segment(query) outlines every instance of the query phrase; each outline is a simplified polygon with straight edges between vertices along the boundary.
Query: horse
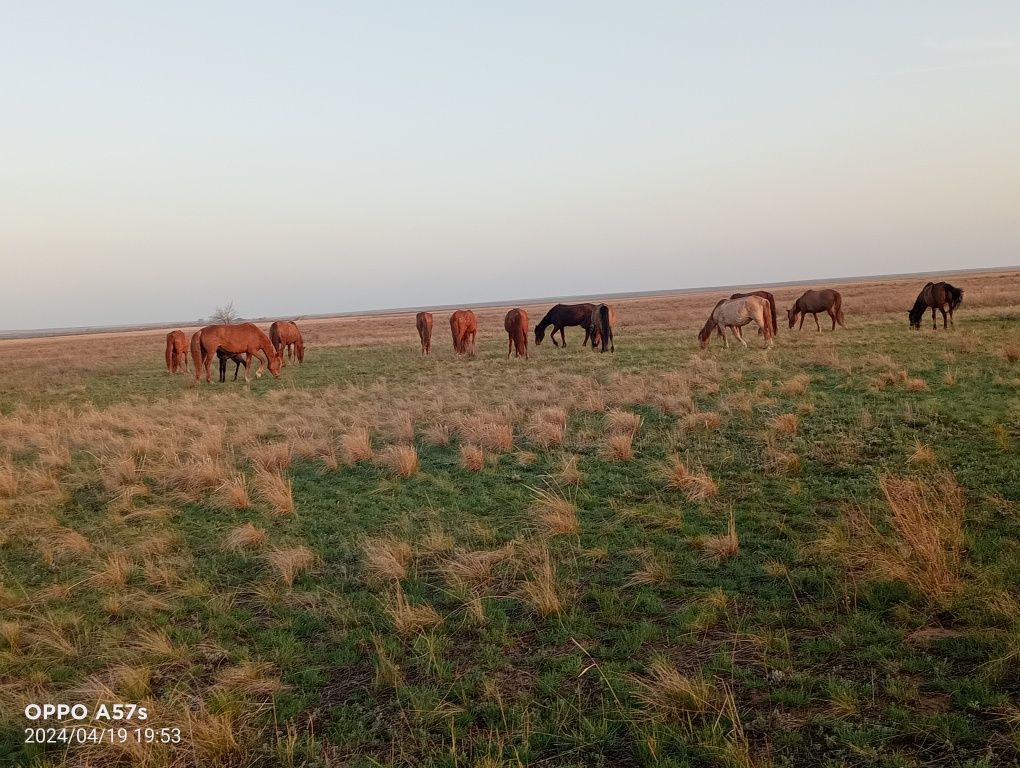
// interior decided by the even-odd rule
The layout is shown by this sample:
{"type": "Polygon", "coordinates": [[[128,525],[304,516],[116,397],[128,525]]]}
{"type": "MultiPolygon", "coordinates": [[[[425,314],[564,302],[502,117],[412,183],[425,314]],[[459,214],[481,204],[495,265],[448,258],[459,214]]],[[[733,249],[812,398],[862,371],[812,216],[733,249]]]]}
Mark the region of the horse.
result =
{"type": "Polygon", "coordinates": [[[593,309],[591,316],[590,329],[592,350],[599,348],[601,352],[605,353],[608,343],[611,352],[615,352],[612,327],[616,322],[616,316],[615,309],[609,305],[602,303],[593,309]]]}
{"type": "Polygon", "coordinates": [[[304,349],[303,337],[297,325],[292,321],[275,321],[270,325],[269,337],[278,354],[282,357],[285,348],[289,360],[292,356],[292,350],[299,363],[303,363],[304,349]]]}
{"type": "Polygon", "coordinates": [[[730,347],[724,329],[729,327],[733,335],[746,348],[747,344],[742,337],[741,328],[749,323],[754,322],[764,336],[766,348],[771,347],[774,334],[771,322],[771,316],[767,299],[754,295],[735,299],[723,300],[714,307],[706,323],[698,335],[701,348],[707,348],[713,329],[723,338],[725,348],[730,347]]]}
{"type": "Polygon", "coordinates": [[[544,338],[546,328],[550,325],[554,326],[551,336],[554,346],[561,346],[557,342],[555,336],[559,332],[563,347],[566,347],[564,328],[570,326],[582,326],[585,330],[585,336],[582,346],[586,346],[589,340],[591,332],[591,316],[596,307],[591,303],[573,304],[557,304],[548,311],[535,329],[535,340],[536,346],[541,344],[544,338]]]}
{"type": "Polygon", "coordinates": [[[168,333],[166,337],[166,349],[165,354],[167,369],[171,374],[180,373],[187,373],[188,369],[187,364],[187,340],[185,334],[179,330],[175,330],[168,333]]]}
{"type": "Polygon", "coordinates": [[[236,382],[239,369],[242,364],[247,364],[247,360],[245,355],[227,352],[221,347],[216,349],[216,355],[219,361],[219,383],[225,383],[226,369],[228,360],[233,360],[236,364],[233,379],[236,382]]]}
{"type": "Polygon", "coordinates": [[[433,326],[433,315],[428,312],[418,312],[416,316],[416,327],[420,338],[422,355],[429,356],[431,351],[431,338],[433,326]]]}
{"type": "Polygon", "coordinates": [[[203,373],[206,382],[211,381],[211,361],[220,347],[228,354],[247,354],[245,381],[250,381],[251,362],[253,357],[258,359],[259,365],[256,376],[261,377],[264,367],[268,367],[271,374],[277,378],[283,363],[283,357],[276,349],[268,336],[260,329],[251,323],[212,325],[200,329],[192,339],[191,349],[195,366],[196,381],[201,381],[203,373]]]}
{"type": "Polygon", "coordinates": [[[817,331],[820,332],[820,326],[818,320],[818,313],[824,311],[829,315],[832,321],[832,331],[834,331],[838,322],[841,327],[845,328],[844,317],[841,307],[842,299],[840,292],[829,289],[819,290],[807,290],[801,297],[797,299],[792,308],[787,310],[789,326],[792,330],[800,317],[800,325],[798,330],[802,329],[804,319],[809,312],[814,316],[817,331]]]}
{"type": "Polygon", "coordinates": [[[945,282],[934,283],[928,282],[918,296],[913,307],[908,314],[910,327],[915,330],[919,330],[921,321],[926,310],[931,307],[933,330],[936,330],[936,308],[942,313],[944,329],[947,329],[947,309],[949,323],[955,327],[953,320],[953,313],[961,305],[963,298],[963,291],[945,282]]]}
{"type": "Polygon", "coordinates": [[[514,350],[517,357],[528,358],[528,316],[526,310],[519,308],[513,308],[505,315],[504,327],[508,334],[508,360],[514,350]]]}
{"type": "MultiPolygon", "coordinates": [[[[768,301],[770,307],[770,311],[773,333],[775,335],[777,331],[777,315],[775,299],[773,294],[767,291],[761,290],[745,293],[734,293],[728,299],[737,299],[752,296],[758,296],[768,301]]],[[[717,306],[727,299],[720,299],[716,306],[717,306]]],[[[761,333],[760,328],[758,333],[761,333]]]]}
{"type": "Polygon", "coordinates": [[[474,312],[470,310],[457,310],[450,315],[450,322],[454,351],[458,354],[468,354],[473,356],[475,352],[475,342],[477,331],[477,319],[474,312]]]}

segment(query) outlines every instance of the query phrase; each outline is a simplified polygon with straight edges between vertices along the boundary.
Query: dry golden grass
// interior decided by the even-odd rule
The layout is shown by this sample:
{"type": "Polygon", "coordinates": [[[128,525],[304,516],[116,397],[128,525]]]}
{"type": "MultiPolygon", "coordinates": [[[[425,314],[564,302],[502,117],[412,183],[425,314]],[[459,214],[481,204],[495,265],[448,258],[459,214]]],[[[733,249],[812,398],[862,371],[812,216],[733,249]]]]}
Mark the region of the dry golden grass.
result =
{"type": "Polygon", "coordinates": [[[417,451],[413,445],[400,444],[390,446],[383,451],[381,458],[382,463],[386,466],[395,474],[401,477],[411,477],[418,471],[419,464],[417,451]]]}
{"type": "Polygon", "coordinates": [[[908,462],[915,464],[930,464],[935,462],[936,457],[932,449],[915,438],[914,449],[908,458],[908,462]]]}
{"type": "Polygon", "coordinates": [[[412,443],[415,435],[414,422],[411,416],[405,412],[397,415],[394,424],[393,431],[395,439],[404,443],[412,443]]]}
{"type": "Polygon", "coordinates": [[[560,457],[559,467],[552,477],[555,482],[562,486],[577,486],[581,484],[584,478],[583,472],[578,467],[579,456],[573,454],[569,454],[560,457]]]}
{"type": "Polygon", "coordinates": [[[791,397],[803,395],[807,390],[811,380],[808,374],[798,374],[784,382],[780,387],[781,392],[786,395],[791,397]]]}
{"type": "Polygon", "coordinates": [[[294,547],[272,549],[265,554],[266,561],[285,586],[291,587],[297,576],[313,567],[317,561],[316,554],[302,544],[294,547]]]}
{"type": "Polygon", "coordinates": [[[522,581],[519,590],[519,594],[522,600],[534,610],[540,616],[546,617],[558,614],[562,611],[562,604],[556,579],[555,569],[547,549],[543,549],[535,559],[528,577],[522,581]]]}
{"type": "Polygon", "coordinates": [[[1013,363],[1020,361],[1020,345],[1014,344],[1006,346],[1003,350],[1003,355],[1008,362],[1013,363]]]}
{"type": "Polygon", "coordinates": [[[640,567],[635,571],[627,582],[627,586],[662,585],[668,582],[672,574],[669,565],[663,557],[653,550],[644,549],[635,553],[639,559],[640,567]]]}
{"type": "Polygon", "coordinates": [[[798,473],[801,464],[799,456],[792,452],[785,451],[778,447],[771,439],[767,439],[765,444],[763,458],[763,469],[767,475],[781,476],[798,473]]]}
{"type": "Polygon", "coordinates": [[[681,491],[692,501],[703,501],[718,494],[718,486],[708,473],[698,472],[692,472],[678,455],[672,455],[666,464],[660,467],[660,473],[668,488],[681,491]]]}
{"type": "Polygon", "coordinates": [[[110,553],[100,569],[93,574],[94,581],[102,586],[114,589],[123,589],[127,584],[135,570],[135,565],[125,553],[118,551],[110,553]]]}
{"type": "Polygon", "coordinates": [[[447,584],[454,589],[465,589],[476,592],[490,585],[496,575],[496,567],[513,556],[513,545],[493,550],[476,550],[458,551],[440,564],[439,570],[447,584]]]}
{"type": "Polygon", "coordinates": [[[293,450],[290,443],[266,443],[251,446],[247,449],[246,454],[256,469],[267,472],[277,472],[287,469],[293,462],[293,450]]]}
{"type": "Polygon", "coordinates": [[[426,443],[437,446],[445,446],[449,444],[451,437],[451,432],[449,426],[443,423],[432,423],[425,427],[423,431],[423,438],[426,443]]]}
{"type": "Polygon", "coordinates": [[[770,422],[770,426],[774,431],[785,434],[794,434],[798,431],[800,423],[800,418],[797,414],[787,413],[774,417],[770,422]]]}
{"type": "Polygon", "coordinates": [[[548,421],[538,421],[530,422],[525,433],[531,441],[544,448],[548,448],[552,446],[561,444],[564,437],[564,425],[548,421]]]}
{"type": "Polygon", "coordinates": [[[220,488],[221,494],[226,505],[236,509],[246,509],[251,506],[246,477],[241,473],[236,473],[229,478],[220,488]]]}
{"type": "Polygon", "coordinates": [[[695,541],[696,546],[701,549],[707,558],[714,560],[723,560],[737,555],[739,550],[739,544],[733,511],[730,510],[726,534],[713,536],[709,535],[700,536],[695,541]]]}
{"type": "Polygon", "coordinates": [[[610,431],[615,434],[628,434],[632,436],[638,432],[642,423],[642,417],[638,414],[626,411],[614,409],[609,411],[606,415],[606,421],[610,431]]]}
{"type": "Polygon", "coordinates": [[[951,370],[947,370],[943,377],[943,383],[947,386],[954,386],[957,382],[957,375],[955,371],[951,370]]]}
{"type": "Polygon", "coordinates": [[[389,594],[385,602],[385,610],[399,635],[406,636],[417,634],[442,623],[442,618],[432,606],[427,604],[412,604],[399,586],[389,594]]]}
{"type": "Polygon", "coordinates": [[[575,534],[579,533],[579,527],[576,505],[566,498],[557,494],[534,488],[535,502],[533,506],[533,515],[541,530],[548,536],[575,534]]]}
{"type": "Polygon", "coordinates": [[[721,425],[721,416],[716,412],[711,411],[709,412],[695,412],[688,414],[684,421],[687,429],[692,430],[702,429],[707,430],[711,430],[718,429],[721,425]]]}
{"type": "Polygon", "coordinates": [[[267,542],[267,534],[265,530],[259,528],[248,522],[231,530],[224,539],[223,548],[235,552],[260,548],[267,542]]]}
{"type": "Polygon", "coordinates": [[[360,428],[349,431],[341,439],[342,454],[344,463],[348,465],[371,459],[373,455],[371,437],[367,429],[360,428]]]}
{"type": "Polygon", "coordinates": [[[91,552],[91,545],[88,539],[79,532],[68,528],[59,527],[49,530],[38,539],[37,545],[44,560],[51,567],[66,560],[84,557],[91,552]]]}
{"type": "Polygon", "coordinates": [[[407,542],[398,539],[387,537],[370,537],[363,542],[362,548],[364,555],[364,565],[366,573],[371,581],[378,584],[384,584],[399,581],[407,577],[407,571],[412,559],[412,548],[407,542]]]}
{"type": "Polygon", "coordinates": [[[267,698],[286,690],[286,686],[282,682],[273,665],[269,662],[244,661],[234,666],[227,667],[219,671],[216,676],[217,685],[245,697],[260,698],[267,698]]]}
{"type": "Polygon", "coordinates": [[[927,389],[927,384],[923,379],[917,378],[910,378],[903,383],[908,391],[921,391],[927,389]]]}
{"type": "Polygon", "coordinates": [[[254,484],[257,491],[276,514],[289,515],[294,514],[295,510],[292,491],[292,485],[291,480],[278,472],[271,472],[260,470],[255,473],[254,484]]]}
{"type": "Polygon", "coordinates": [[[612,461],[630,461],[633,457],[634,453],[632,444],[633,440],[633,434],[628,432],[622,433],[611,434],[606,437],[602,447],[602,454],[605,459],[612,461]]]}
{"type": "Polygon", "coordinates": [[[470,471],[480,471],[485,466],[485,456],[482,448],[476,445],[468,444],[463,444],[460,448],[460,462],[461,466],[470,471]]]}
{"type": "Polygon", "coordinates": [[[666,659],[655,659],[649,666],[647,674],[641,677],[635,676],[631,678],[634,696],[642,705],[647,716],[652,719],[682,722],[689,722],[692,716],[704,715],[717,709],[720,695],[715,685],[702,677],[694,677],[683,674],[666,659]]]}

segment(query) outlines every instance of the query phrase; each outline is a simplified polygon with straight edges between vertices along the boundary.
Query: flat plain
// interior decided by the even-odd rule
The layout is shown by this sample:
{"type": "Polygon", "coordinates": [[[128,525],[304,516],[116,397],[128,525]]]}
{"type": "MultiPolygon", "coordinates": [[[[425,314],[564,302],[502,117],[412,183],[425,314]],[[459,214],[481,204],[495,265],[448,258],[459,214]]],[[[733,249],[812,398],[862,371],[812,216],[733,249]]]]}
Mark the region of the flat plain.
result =
{"type": "MultiPolygon", "coordinates": [[[[842,284],[847,330],[788,330],[783,311],[804,288],[777,288],[781,330],[771,351],[749,332],[749,347],[698,349],[696,335],[718,292],[619,301],[615,355],[581,349],[578,329],[567,329],[568,348],[530,344],[530,360],[507,359],[502,308],[479,310],[479,355],[458,359],[451,350],[446,314],[436,313],[432,358],[421,358],[411,314],[300,321],[308,344],[305,363],[286,365],[280,378],[206,385],[165,372],[161,331],[0,341],[0,764],[43,766],[886,766],[999,766],[1020,762],[1020,272],[952,276],[966,294],[953,330],[909,330],[906,316],[923,278],[842,284]],[[151,727],[180,727],[182,744],[25,745],[23,708],[41,701],[132,702],[148,706],[151,727]]],[[[528,307],[532,329],[546,307],[528,307]]]]}

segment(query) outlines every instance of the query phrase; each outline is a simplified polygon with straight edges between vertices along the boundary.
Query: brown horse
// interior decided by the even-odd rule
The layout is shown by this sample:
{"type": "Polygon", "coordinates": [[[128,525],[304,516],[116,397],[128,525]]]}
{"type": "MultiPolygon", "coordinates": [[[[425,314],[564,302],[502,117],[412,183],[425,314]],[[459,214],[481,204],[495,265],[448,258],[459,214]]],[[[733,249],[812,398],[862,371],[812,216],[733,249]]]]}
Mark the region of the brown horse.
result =
{"type": "Polygon", "coordinates": [[[747,343],[743,340],[741,328],[751,322],[756,324],[764,337],[766,349],[772,345],[773,332],[769,307],[767,300],[759,296],[754,295],[735,299],[723,300],[714,307],[706,323],[699,333],[699,339],[702,350],[709,345],[713,329],[723,338],[725,347],[729,347],[728,341],[724,330],[729,327],[734,337],[747,347],[747,343]]]}
{"type": "Polygon", "coordinates": [[[591,303],[573,304],[557,304],[548,311],[535,329],[535,345],[540,345],[543,341],[546,328],[550,325],[554,326],[551,336],[554,346],[562,346],[556,342],[555,335],[559,332],[563,347],[566,347],[564,328],[570,326],[582,326],[585,330],[585,336],[582,346],[586,346],[589,340],[591,332],[591,316],[597,305],[591,303]]]}
{"type": "Polygon", "coordinates": [[[217,349],[216,354],[219,361],[219,383],[225,383],[226,369],[228,360],[234,361],[236,365],[233,380],[236,381],[239,369],[242,364],[247,365],[247,360],[245,355],[239,354],[227,353],[222,347],[217,349]]]}
{"type": "Polygon", "coordinates": [[[187,340],[185,334],[179,330],[174,330],[167,334],[166,339],[166,350],[165,354],[167,369],[171,374],[180,373],[185,373],[188,371],[187,362],[187,340]]]}
{"type": "Polygon", "coordinates": [[[612,306],[602,303],[593,309],[590,324],[590,331],[593,352],[598,347],[603,354],[606,350],[608,341],[610,352],[616,352],[613,343],[613,327],[616,323],[616,315],[615,310],[612,306]]]}
{"type": "Polygon", "coordinates": [[[817,331],[820,332],[820,326],[818,320],[818,313],[824,311],[829,315],[832,321],[832,329],[834,332],[837,322],[845,329],[844,316],[841,308],[842,298],[839,292],[829,289],[822,290],[808,290],[795,302],[793,307],[787,310],[789,326],[792,330],[800,317],[800,325],[797,329],[801,331],[806,314],[812,314],[815,320],[817,331]]]}
{"type": "Polygon", "coordinates": [[[528,358],[528,316],[525,310],[520,308],[515,308],[506,313],[504,325],[509,337],[508,344],[508,360],[514,350],[517,357],[528,358]]]}
{"type": "Polygon", "coordinates": [[[450,315],[450,322],[454,351],[458,354],[468,354],[473,356],[475,352],[475,342],[477,331],[477,318],[472,310],[457,310],[450,315]]]}
{"type": "Polygon", "coordinates": [[[299,363],[303,363],[304,351],[303,337],[297,325],[292,321],[275,321],[270,325],[269,337],[278,354],[282,357],[285,348],[289,360],[292,356],[292,349],[299,363]]]}
{"type": "Polygon", "coordinates": [[[206,382],[211,381],[211,361],[220,347],[228,354],[247,354],[245,381],[250,381],[251,364],[253,357],[259,359],[259,367],[255,376],[261,377],[264,367],[268,367],[270,373],[277,378],[283,363],[282,355],[278,353],[269,337],[260,329],[252,323],[213,325],[202,328],[192,339],[192,353],[195,366],[196,381],[201,381],[203,374],[206,382]]]}
{"type": "Polygon", "coordinates": [[[431,351],[431,340],[433,325],[433,317],[432,313],[426,312],[418,312],[416,316],[416,327],[420,338],[422,355],[429,356],[431,351]]]}
{"type": "Polygon", "coordinates": [[[933,330],[936,330],[936,308],[942,313],[944,329],[947,329],[947,310],[949,323],[955,327],[953,320],[953,313],[961,305],[963,298],[963,291],[945,282],[934,283],[928,282],[918,296],[913,307],[908,314],[911,329],[920,330],[920,324],[926,309],[931,308],[932,316],[933,330]]]}

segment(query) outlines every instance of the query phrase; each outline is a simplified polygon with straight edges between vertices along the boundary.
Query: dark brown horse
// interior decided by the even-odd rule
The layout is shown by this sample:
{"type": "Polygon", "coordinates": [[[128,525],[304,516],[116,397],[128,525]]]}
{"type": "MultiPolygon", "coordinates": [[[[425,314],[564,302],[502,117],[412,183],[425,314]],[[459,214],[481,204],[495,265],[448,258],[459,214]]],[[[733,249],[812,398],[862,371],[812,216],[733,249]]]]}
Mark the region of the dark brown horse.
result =
{"type": "Polygon", "coordinates": [[[233,380],[237,381],[238,372],[241,365],[247,365],[247,360],[245,355],[226,352],[223,348],[217,348],[216,355],[219,361],[219,382],[224,384],[226,374],[227,362],[232,361],[236,362],[233,380]]]}
{"type": "Polygon", "coordinates": [[[206,382],[211,381],[211,361],[220,347],[228,354],[247,354],[245,381],[250,381],[251,362],[253,358],[259,359],[259,368],[256,373],[256,377],[261,377],[265,365],[274,377],[278,377],[284,360],[277,351],[269,337],[260,329],[251,323],[212,325],[202,328],[192,339],[191,349],[195,366],[196,381],[201,381],[203,376],[206,382]]]}
{"type": "Polygon", "coordinates": [[[615,352],[613,341],[613,327],[616,322],[616,316],[615,309],[609,305],[602,303],[594,308],[591,315],[590,330],[593,351],[598,347],[603,354],[606,350],[608,342],[610,352],[615,352]]]}
{"type": "Polygon", "coordinates": [[[166,350],[165,354],[167,369],[171,374],[180,373],[185,373],[188,371],[187,362],[187,354],[188,346],[185,334],[179,330],[175,330],[168,333],[166,337],[166,350]]]}
{"type": "Polygon", "coordinates": [[[543,341],[546,328],[550,325],[554,326],[551,336],[554,346],[562,346],[556,342],[555,335],[559,332],[563,347],[566,347],[564,328],[570,326],[582,326],[585,330],[585,336],[582,346],[587,346],[591,333],[591,316],[597,305],[590,303],[572,304],[558,304],[551,308],[535,328],[535,345],[540,345],[543,341]]]}
{"type": "Polygon", "coordinates": [[[420,338],[422,355],[430,355],[431,349],[431,338],[433,326],[433,315],[428,312],[418,312],[416,316],[416,327],[420,338]]]}
{"type": "Polygon", "coordinates": [[[528,358],[528,316],[525,310],[520,308],[516,308],[509,311],[505,317],[504,325],[508,335],[508,360],[514,350],[517,357],[528,358]]]}
{"type": "Polygon", "coordinates": [[[800,322],[799,330],[801,331],[806,314],[812,314],[815,320],[817,331],[820,332],[820,326],[818,320],[818,313],[824,311],[829,315],[832,321],[832,330],[835,330],[837,322],[840,326],[846,328],[841,307],[842,300],[840,292],[829,289],[823,290],[808,290],[795,302],[793,307],[787,310],[789,325],[791,329],[796,325],[799,316],[800,322]]]}
{"type": "Polygon", "coordinates": [[[473,356],[475,352],[475,342],[477,331],[477,318],[472,310],[458,310],[451,314],[450,322],[454,351],[458,354],[468,354],[473,356]]]}
{"type": "MultiPolygon", "coordinates": [[[[773,337],[777,331],[777,315],[775,299],[773,294],[767,291],[761,290],[745,293],[735,293],[730,296],[729,300],[744,298],[751,296],[756,296],[764,299],[768,302],[770,310],[772,330],[773,337]]],[[[727,299],[720,299],[716,306],[717,307],[727,299]]],[[[763,330],[759,327],[758,332],[760,336],[763,332],[763,330]]]]}
{"type": "Polygon", "coordinates": [[[953,313],[961,305],[963,298],[963,291],[945,282],[934,283],[928,282],[918,296],[913,307],[908,314],[911,329],[919,330],[921,321],[926,310],[930,307],[932,314],[933,331],[936,327],[936,308],[941,312],[943,319],[943,328],[947,329],[947,311],[949,323],[954,325],[953,320],[953,313]]]}
{"type": "Polygon", "coordinates": [[[282,357],[284,349],[286,349],[288,359],[292,358],[292,350],[299,363],[303,363],[304,349],[303,337],[297,325],[292,321],[275,321],[270,325],[269,337],[278,354],[282,357]]]}

